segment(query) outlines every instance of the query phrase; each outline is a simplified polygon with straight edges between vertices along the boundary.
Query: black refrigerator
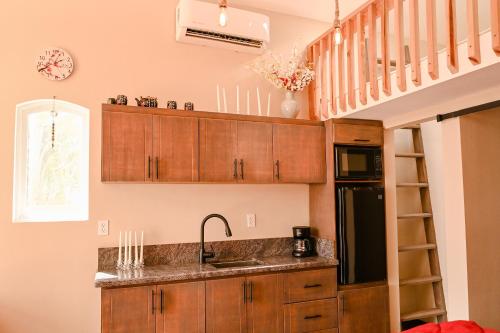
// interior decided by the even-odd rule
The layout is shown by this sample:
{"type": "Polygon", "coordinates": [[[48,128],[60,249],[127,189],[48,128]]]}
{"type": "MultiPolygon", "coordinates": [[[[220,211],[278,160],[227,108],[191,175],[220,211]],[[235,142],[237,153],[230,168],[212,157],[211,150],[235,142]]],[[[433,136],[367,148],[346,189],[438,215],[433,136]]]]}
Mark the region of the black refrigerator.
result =
{"type": "Polygon", "coordinates": [[[387,280],[386,257],[386,243],[384,187],[347,185],[337,187],[337,207],[336,211],[337,225],[337,246],[339,265],[338,283],[343,285],[387,280]]]}

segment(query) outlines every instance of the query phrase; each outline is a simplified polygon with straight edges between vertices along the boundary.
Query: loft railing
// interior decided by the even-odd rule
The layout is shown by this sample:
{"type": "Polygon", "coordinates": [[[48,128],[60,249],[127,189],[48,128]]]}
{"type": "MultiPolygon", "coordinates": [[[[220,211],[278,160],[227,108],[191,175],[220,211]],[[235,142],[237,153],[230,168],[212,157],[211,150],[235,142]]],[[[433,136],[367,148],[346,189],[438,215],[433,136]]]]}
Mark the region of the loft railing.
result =
{"type": "MultiPolygon", "coordinates": [[[[341,115],[347,111],[354,111],[368,103],[367,86],[373,103],[379,101],[380,96],[379,85],[386,96],[390,96],[395,89],[405,93],[409,90],[407,80],[412,80],[414,88],[422,85],[421,50],[421,41],[425,41],[427,69],[427,74],[431,80],[438,80],[440,75],[438,57],[437,28],[444,26],[446,44],[447,66],[449,73],[454,74],[460,72],[457,47],[456,0],[405,0],[409,3],[405,13],[403,0],[371,0],[343,19],[341,23],[343,39],[339,45],[335,44],[333,27],[307,46],[307,57],[316,72],[316,80],[309,87],[309,111],[310,119],[325,119],[341,115]],[[425,36],[420,36],[420,24],[422,18],[426,28],[425,36]],[[441,17],[436,17],[436,1],[445,8],[440,8],[441,17]],[[391,80],[391,68],[395,71],[395,88],[391,80]],[[392,17],[391,36],[389,30],[389,22],[392,17]],[[410,35],[405,39],[405,27],[410,35]],[[407,75],[406,69],[408,64],[411,70],[407,75]],[[389,52],[392,47],[393,60],[389,52]],[[418,4],[425,5],[425,11],[418,4]]],[[[467,26],[467,57],[471,64],[476,65],[481,64],[481,54],[478,7],[478,0],[464,0],[458,0],[466,2],[466,22],[459,23],[467,26]]],[[[500,0],[479,0],[485,2],[490,1],[489,15],[490,19],[491,47],[496,56],[500,56],[500,0]]]]}

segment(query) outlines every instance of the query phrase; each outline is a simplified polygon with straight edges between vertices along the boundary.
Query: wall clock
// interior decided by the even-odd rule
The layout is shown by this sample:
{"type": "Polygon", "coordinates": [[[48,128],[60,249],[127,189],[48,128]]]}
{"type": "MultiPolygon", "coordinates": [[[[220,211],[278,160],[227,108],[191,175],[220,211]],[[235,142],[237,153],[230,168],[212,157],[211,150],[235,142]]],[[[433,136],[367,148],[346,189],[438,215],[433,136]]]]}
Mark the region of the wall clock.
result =
{"type": "Polygon", "coordinates": [[[36,59],[36,63],[37,71],[41,74],[48,79],[53,80],[63,80],[70,76],[73,71],[74,66],[73,61],[71,56],[68,52],[63,49],[59,48],[47,48],[38,55],[36,59]]]}

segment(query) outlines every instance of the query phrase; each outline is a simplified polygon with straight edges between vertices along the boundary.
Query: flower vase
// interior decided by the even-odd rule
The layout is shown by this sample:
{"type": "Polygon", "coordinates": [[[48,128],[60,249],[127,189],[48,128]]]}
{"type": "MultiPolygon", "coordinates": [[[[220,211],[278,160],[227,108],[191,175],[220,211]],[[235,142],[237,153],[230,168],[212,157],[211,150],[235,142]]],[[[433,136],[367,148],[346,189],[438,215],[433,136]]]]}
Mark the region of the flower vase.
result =
{"type": "Polygon", "coordinates": [[[285,98],[282,102],[281,105],[281,113],[283,117],[293,119],[297,117],[299,111],[297,106],[297,102],[295,99],[294,92],[290,91],[286,91],[285,98]]]}

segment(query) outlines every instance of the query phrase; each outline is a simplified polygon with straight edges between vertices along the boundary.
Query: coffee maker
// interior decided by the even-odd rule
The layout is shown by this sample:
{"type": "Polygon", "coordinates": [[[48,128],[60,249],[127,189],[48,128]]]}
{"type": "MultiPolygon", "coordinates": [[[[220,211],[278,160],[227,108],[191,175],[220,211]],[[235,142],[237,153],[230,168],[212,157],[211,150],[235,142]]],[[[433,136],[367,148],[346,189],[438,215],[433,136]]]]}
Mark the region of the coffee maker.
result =
{"type": "Polygon", "coordinates": [[[315,255],[314,246],[314,240],[310,236],[310,227],[306,226],[294,226],[293,229],[293,236],[294,240],[293,241],[294,245],[292,254],[296,257],[306,257],[315,255]]]}

